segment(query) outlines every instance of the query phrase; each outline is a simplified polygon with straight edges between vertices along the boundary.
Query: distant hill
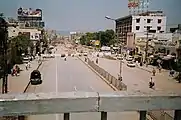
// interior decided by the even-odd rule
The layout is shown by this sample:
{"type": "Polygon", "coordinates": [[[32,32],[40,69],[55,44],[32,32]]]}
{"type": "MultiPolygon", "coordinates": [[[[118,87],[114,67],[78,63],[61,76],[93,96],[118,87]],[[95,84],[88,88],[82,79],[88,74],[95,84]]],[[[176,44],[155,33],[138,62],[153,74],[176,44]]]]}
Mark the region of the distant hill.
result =
{"type": "Polygon", "coordinates": [[[70,31],[56,31],[57,34],[63,35],[67,36],[70,35],[70,31]]]}

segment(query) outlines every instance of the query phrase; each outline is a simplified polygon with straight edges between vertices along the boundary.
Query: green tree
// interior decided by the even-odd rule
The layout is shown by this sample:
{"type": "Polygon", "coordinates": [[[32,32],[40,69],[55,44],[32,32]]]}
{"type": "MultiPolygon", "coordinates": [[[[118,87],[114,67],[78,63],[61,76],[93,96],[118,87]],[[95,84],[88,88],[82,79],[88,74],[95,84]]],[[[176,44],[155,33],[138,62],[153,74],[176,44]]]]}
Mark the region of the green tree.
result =
{"type": "Polygon", "coordinates": [[[111,45],[115,43],[116,42],[115,38],[115,34],[113,30],[105,30],[107,31],[102,31],[90,33],[91,32],[86,33],[85,35],[80,38],[80,43],[84,45],[90,45],[91,40],[100,40],[101,45],[107,45],[105,46],[110,45],[111,45]]]}
{"type": "Polygon", "coordinates": [[[22,53],[23,53],[27,54],[28,52],[28,47],[29,47],[31,43],[30,39],[26,36],[22,35],[20,35],[12,39],[11,40],[11,50],[12,56],[11,54],[12,58],[12,63],[15,64],[21,64],[22,62],[22,53]]]}

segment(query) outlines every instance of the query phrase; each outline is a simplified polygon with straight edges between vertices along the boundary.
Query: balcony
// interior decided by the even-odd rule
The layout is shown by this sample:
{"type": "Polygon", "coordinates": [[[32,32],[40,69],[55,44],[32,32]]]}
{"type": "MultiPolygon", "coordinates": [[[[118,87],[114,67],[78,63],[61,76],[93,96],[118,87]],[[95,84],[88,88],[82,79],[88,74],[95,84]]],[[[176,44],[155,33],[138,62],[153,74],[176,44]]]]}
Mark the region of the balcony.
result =
{"type": "MultiPolygon", "coordinates": [[[[21,118],[26,118],[22,116],[28,115],[47,114],[64,114],[64,120],[70,120],[70,113],[91,112],[100,112],[101,120],[107,120],[107,112],[113,112],[134,111],[138,111],[140,115],[139,120],[147,120],[147,115],[147,111],[154,110],[175,110],[174,116],[174,120],[181,120],[181,93],[177,93],[162,91],[146,91],[140,92],[142,91],[124,92],[117,91],[115,92],[104,93],[96,92],[76,92],[54,93],[42,93],[34,94],[36,93],[28,94],[9,95],[7,94],[1,95],[0,102],[0,116],[21,116],[21,118]]],[[[161,118],[158,120],[167,120],[161,118]]],[[[168,119],[171,120],[173,119],[168,119]]]]}

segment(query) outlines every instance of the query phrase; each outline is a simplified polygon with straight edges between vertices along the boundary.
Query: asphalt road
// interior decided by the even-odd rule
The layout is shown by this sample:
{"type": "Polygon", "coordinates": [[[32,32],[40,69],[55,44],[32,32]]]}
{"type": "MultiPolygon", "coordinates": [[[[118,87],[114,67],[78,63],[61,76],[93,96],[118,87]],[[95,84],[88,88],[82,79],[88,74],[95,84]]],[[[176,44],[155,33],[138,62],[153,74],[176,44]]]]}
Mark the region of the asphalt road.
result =
{"type": "MultiPolygon", "coordinates": [[[[44,63],[44,64],[41,70],[43,78],[43,83],[39,86],[33,87],[35,86],[31,86],[28,90],[29,93],[33,92],[37,93],[42,92],[48,93],[46,92],[60,92],[81,91],[86,91],[90,92],[92,91],[97,92],[101,92],[114,91],[93,72],[79,60],[76,58],[68,57],[66,62],[61,57],[57,56],[56,58],[44,63]]],[[[137,112],[125,112],[123,113],[108,113],[108,120],[138,120],[139,116],[138,116],[137,112]]],[[[100,113],[77,113],[75,114],[71,114],[71,120],[100,120],[100,113]]],[[[29,115],[28,120],[57,120],[63,120],[63,115],[33,115],[35,116],[30,116],[29,115]]]]}
{"type": "MultiPolygon", "coordinates": [[[[154,77],[153,78],[152,74],[146,71],[140,69],[136,67],[128,67],[126,64],[126,60],[125,63],[122,64],[122,70],[123,84],[124,82],[127,86],[127,90],[130,91],[138,90],[142,90],[142,91],[150,89],[148,86],[148,81],[149,83],[151,76],[155,82],[155,90],[163,90],[170,91],[175,90],[177,91],[181,89],[181,85],[176,82],[172,80],[168,80],[168,78],[166,79],[167,78],[163,75],[158,73],[159,74],[154,77]]],[[[118,77],[119,70],[120,68],[120,61],[114,60],[110,60],[103,58],[99,58],[99,62],[98,65],[102,68],[109,72],[112,75],[116,77],[118,77]]],[[[169,115],[173,116],[174,114],[174,112],[172,111],[166,111],[169,115]]],[[[96,61],[94,60],[98,57],[89,56],[90,59],[96,61]]],[[[154,114],[157,114],[157,112],[154,112],[154,114]]]]}

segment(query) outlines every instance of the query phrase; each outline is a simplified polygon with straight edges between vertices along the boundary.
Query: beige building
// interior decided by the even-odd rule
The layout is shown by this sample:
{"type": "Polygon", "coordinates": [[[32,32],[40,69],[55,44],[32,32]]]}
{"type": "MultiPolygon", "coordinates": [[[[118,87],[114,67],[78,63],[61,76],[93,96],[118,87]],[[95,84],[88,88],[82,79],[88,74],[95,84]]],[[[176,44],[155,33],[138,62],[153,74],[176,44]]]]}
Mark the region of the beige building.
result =
{"type": "Polygon", "coordinates": [[[136,34],[135,41],[136,54],[137,53],[139,53],[144,55],[145,53],[146,44],[147,40],[150,40],[148,42],[148,54],[155,54],[153,53],[158,52],[164,50],[165,53],[167,54],[176,53],[176,47],[175,49],[176,43],[173,39],[173,34],[171,33],[157,33],[155,34],[149,34],[147,39],[147,36],[145,36],[141,34],[136,34]]]}
{"type": "Polygon", "coordinates": [[[9,38],[12,38],[18,36],[19,33],[23,33],[27,35],[29,35],[30,40],[37,41],[39,41],[41,37],[41,31],[37,29],[20,29],[19,27],[13,28],[15,27],[9,27],[8,30],[8,34],[9,38]]]}

